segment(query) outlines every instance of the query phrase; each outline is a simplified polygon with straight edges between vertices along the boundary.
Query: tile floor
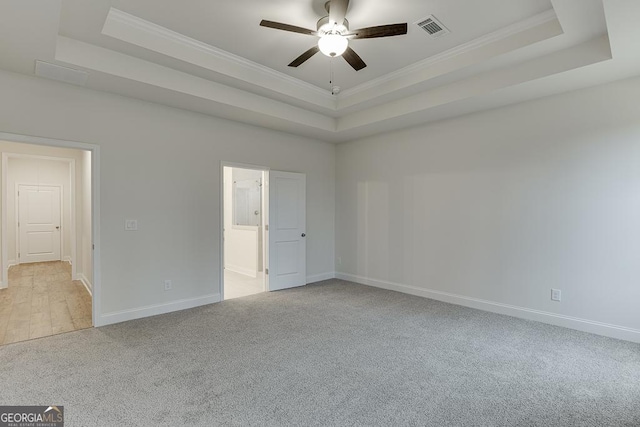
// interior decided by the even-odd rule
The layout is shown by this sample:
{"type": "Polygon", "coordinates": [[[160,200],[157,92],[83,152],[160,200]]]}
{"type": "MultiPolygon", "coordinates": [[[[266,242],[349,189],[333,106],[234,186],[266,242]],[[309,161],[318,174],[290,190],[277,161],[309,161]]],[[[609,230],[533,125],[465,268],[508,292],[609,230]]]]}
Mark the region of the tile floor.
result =
{"type": "Polygon", "coordinates": [[[64,261],[25,264],[9,267],[8,288],[0,290],[0,345],[92,327],[91,307],[92,299],[81,281],[71,281],[71,265],[64,261]]]}
{"type": "Polygon", "coordinates": [[[225,269],[224,284],[224,300],[252,295],[258,293],[264,292],[263,277],[263,273],[259,272],[256,278],[225,269]]]}

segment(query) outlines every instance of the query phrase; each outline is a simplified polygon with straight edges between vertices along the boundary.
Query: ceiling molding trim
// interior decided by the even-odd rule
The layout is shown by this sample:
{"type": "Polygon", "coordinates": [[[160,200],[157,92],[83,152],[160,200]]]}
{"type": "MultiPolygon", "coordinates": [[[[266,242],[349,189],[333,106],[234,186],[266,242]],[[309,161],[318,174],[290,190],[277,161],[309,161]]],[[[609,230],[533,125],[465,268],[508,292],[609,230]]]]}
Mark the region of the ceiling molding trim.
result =
{"type": "Polygon", "coordinates": [[[519,22],[467,42],[398,70],[341,92],[338,97],[339,100],[344,100],[357,94],[370,90],[374,90],[385,84],[406,78],[410,75],[431,67],[439,63],[447,61],[461,55],[509,38],[513,36],[548,23],[554,21],[559,22],[554,8],[546,11],[519,22]]]}
{"type": "Polygon", "coordinates": [[[111,50],[62,36],[58,36],[58,40],[55,59],[68,64],[165,89],[244,110],[265,117],[277,118],[287,122],[321,130],[327,132],[335,132],[337,124],[336,119],[279,101],[215,82],[135,57],[111,50]]]}
{"type": "Polygon", "coordinates": [[[111,7],[102,30],[102,34],[157,52],[248,83],[260,86],[281,94],[332,110],[337,109],[337,101],[335,97],[321,88],[208,44],[189,37],[115,8],[111,7]],[[159,46],[158,41],[170,42],[180,47],[180,50],[173,50],[165,44],[159,46]],[[193,53],[201,55],[200,60],[194,57],[193,53]]]}
{"type": "Polygon", "coordinates": [[[460,101],[495,92],[524,83],[601,63],[612,59],[611,52],[607,35],[578,45],[521,63],[515,66],[484,73],[443,86],[438,87],[403,99],[341,117],[338,121],[338,133],[372,125],[421,112],[425,112],[450,103],[460,101]]]}

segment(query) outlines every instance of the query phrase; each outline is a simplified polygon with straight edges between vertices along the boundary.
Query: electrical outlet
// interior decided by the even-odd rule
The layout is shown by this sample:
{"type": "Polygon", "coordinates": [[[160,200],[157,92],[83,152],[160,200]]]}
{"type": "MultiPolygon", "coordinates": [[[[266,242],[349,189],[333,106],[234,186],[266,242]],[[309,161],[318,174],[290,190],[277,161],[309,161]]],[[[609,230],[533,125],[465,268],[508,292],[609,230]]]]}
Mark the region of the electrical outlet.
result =
{"type": "Polygon", "coordinates": [[[172,289],[172,281],[170,280],[165,280],[164,283],[164,290],[167,291],[172,289]]]}
{"type": "Polygon", "coordinates": [[[561,301],[561,290],[557,289],[552,289],[551,292],[551,299],[554,301],[561,301]]]}
{"type": "Polygon", "coordinates": [[[138,228],[137,220],[125,220],[125,230],[128,231],[136,231],[138,228]]]}

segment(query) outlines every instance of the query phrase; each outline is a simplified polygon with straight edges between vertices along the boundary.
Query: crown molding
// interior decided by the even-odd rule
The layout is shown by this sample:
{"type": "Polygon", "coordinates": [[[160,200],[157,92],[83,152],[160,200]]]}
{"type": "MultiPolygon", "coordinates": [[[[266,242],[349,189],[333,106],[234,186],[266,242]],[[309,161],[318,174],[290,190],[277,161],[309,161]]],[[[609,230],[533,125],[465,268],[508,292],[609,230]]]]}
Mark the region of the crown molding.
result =
{"type": "MultiPolygon", "coordinates": [[[[329,111],[339,111],[367,101],[385,94],[381,87],[390,86],[396,89],[426,81],[436,76],[424,75],[425,71],[441,65],[457,68],[465,65],[454,64],[454,61],[527,31],[555,21],[561,30],[555,10],[551,9],[524,20],[455,47],[386,75],[346,90],[335,96],[314,85],[179,33],[112,7],[109,12],[102,30],[103,34],[236,79],[329,111]]],[[[522,42],[514,44],[512,50],[522,46],[522,42]]]]}
{"type": "Polygon", "coordinates": [[[102,34],[160,53],[227,76],[236,79],[312,104],[331,110],[337,110],[337,100],[335,96],[316,86],[234,54],[130,14],[118,9],[111,7],[102,30],[102,34]],[[151,42],[148,36],[153,36],[151,40],[168,42],[179,45],[183,50],[182,55],[173,54],[167,50],[159,47],[151,42]],[[204,56],[202,61],[195,61],[188,57],[190,53],[196,53],[204,56]],[[141,33],[145,36],[137,39],[132,35],[141,33]],[[126,32],[122,30],[128,30],[133,32],[126,32]]]}
{"type": "Polygon", "coordinates": [[[174,93],[206,101],[211,105],[222,105],[237,112],[237,116],[227,117],[241,122],[243,117],[252,117],[262,125],[265,121],[282,121],[294,126],[303,126],[307,128],[330,132],[335,131],[336,122],[334,118],[267,97],[216,82],[152,62],[101,47],[58,35],[55,60],[97,73],[141,83],[174,93]]]}
{"type": "Polygon", "coordinates": [[[515,35],[558,19],[554,9],[548,9],[548,10],[521,21],[457,46],[393,72],[341,92],[338,96],[339,101],[345,100],[355,95],[371,90],[376,90],[381,86],[394,81],[398,81],[406,78],[413,74],[432,67],[437,64],[450,60],[459,56],[509,38],[515,35]]]}

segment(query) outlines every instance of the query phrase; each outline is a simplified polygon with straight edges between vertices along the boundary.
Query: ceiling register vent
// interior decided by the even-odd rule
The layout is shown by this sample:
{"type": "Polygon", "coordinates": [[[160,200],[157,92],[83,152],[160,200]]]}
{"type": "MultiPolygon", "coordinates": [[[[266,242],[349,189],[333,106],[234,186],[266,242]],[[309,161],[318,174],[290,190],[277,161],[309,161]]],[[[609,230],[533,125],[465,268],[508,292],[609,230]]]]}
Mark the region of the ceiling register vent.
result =
{"type": "Polygon", "coordinates": [[[433,15],[429,15],[429,16],[417,22],[415,24],[426,32],[433,38],[437,38],[441,37],[450,33],[450,31],[438,20],[433,15]]]}

